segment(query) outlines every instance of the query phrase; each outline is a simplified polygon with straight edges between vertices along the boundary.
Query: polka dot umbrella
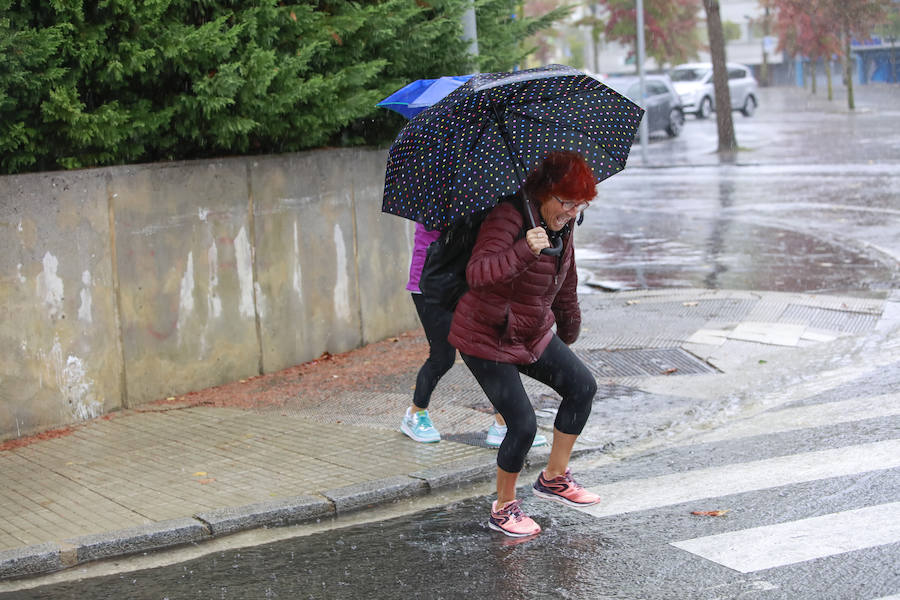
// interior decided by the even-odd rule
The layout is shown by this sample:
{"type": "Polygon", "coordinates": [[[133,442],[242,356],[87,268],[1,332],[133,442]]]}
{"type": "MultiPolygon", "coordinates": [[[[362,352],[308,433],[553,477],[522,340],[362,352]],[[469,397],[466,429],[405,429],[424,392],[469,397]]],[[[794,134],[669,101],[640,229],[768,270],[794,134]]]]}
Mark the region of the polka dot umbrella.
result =
{"type": "Polygon", "coordinates": [[[478,74],[440,100],[411,119],[398,135],[390,149],[386,169],[382,211],[423,223],[427,228],[445,230],[461,217],[490,208],[503,196],[517,192],[526,175],[550,152],[568,150],[582,153],[599,181],[623,170],[644,110],[599,81],[575,69],[561,65],[549,66],[515,72],[478,74]]]}

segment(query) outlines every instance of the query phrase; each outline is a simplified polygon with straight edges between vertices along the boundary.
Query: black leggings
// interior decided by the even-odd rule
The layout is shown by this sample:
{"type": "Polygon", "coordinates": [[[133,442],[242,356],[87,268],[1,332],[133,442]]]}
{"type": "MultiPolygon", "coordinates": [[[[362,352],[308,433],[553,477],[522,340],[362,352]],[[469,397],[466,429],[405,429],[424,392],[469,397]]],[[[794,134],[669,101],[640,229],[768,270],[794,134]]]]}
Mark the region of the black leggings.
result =
{"type": "Polygon", "coordinates": [[[426,302],[423,295],[413,293],[412,298],[420,320],[423,326],[430,348],[429,356],[418,372],[413,400],[414,405],[421,409],[427,409],[430,401],[431,395],[441,377],[453,366],[457,350],[447,341],[453,317],[453,313],[444,309],[436,303],[426,302]]]}
{"type": "Polygon", "coordinates": [[[585,365],[555,333],[550,344],[536,362],[525,365],[519,365],[488,360],[461,353],[462,358],[497,411],[503,416],[508,428],[507,434],[499,449],[497,463],[500,468],[507,472],[516,473],[521,470],[537,430],[536,417],[519,375],[524,374],[551,387],[562,397],[554,424],[556,429],[563,433],[577,435],[581,433],[591,412],[592,402],[597,389],[596,381],[585,365]]]}

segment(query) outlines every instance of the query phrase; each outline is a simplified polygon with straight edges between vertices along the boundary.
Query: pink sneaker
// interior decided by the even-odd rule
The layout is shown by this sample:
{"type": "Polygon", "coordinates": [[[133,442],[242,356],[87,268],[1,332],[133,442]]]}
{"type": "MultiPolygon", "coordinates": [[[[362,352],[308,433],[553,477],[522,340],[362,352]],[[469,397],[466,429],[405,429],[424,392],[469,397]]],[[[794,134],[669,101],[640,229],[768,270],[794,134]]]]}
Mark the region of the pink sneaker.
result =
{"type": "Polygon", "coordinates": [[[533,492],[536,496],[562,503],[569,506],[578,507],[590,506],[600,502],[600,497],[596,494],[589,492],[573,479],[570,471],[567,467],[565,474],[548,480],[544,476],[543,470],[533,486],[533,492]]]}
{"type": "Polygon", "coordinates": [[[524,514],[520,506],[521,501],[515,500],[506,503],[502,508],[498,509],[496,500],[492,504],[492,508],[489,523],[490,528],[501,532],[512,537],[524,537],[534,535],[541,531],[540,526],[532,519],[524,514]]]}

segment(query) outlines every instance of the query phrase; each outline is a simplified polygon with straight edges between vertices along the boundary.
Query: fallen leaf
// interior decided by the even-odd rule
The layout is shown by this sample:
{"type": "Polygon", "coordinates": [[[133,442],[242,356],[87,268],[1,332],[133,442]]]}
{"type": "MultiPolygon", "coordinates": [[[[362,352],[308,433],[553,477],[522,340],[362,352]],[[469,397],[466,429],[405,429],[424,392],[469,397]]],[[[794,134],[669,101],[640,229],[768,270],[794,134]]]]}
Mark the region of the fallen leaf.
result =
{"type": "Polygon", "coordinates": [[[698,306],[699,303],[697,302],[685,302],[684,301],[683,306],[687,307],[691,307],[698,306]]]}
{"type": "Polygon", "coordinates": [[[214,478],[204,478],[206,479],[202,479],[198,480],[198,483],[202,485],[206,485],[216,481],[216,479],[214,478]]]}
{"type": "Polygon", "coordinates": [[[176,400],[176,397],[172,396],[168,396],[170,397],[167,397],[167,401],[172,401],[176,400]]]}
{"type": "Polygon", "coordinates": [[[766,360],[762,359],[761,359],[757,362],[760,364],[766,364],[767,362],[766,360]]]}
{"type": "Polygon", "coordinates": [[[692,515],[702,516],[717,517],[725,516],[724,515],[730,511],[726,509],[726,510],[699,511],[692,511],[692,515]]]}
{"type": "Polygon", "coordinates": [[[193,472],[193,476],[198,477],[203,477],[207,476],[208,473],[207,472],[199,471],[194,473],[193,472]]]}
{"type": "Polygon", "coordinates": [[[667,370],[663,371],[663,374],[668,375],[670,375],[675,373],[679,370],[678,369],[673,367],[674,368],[665,369],[667,370]]]}

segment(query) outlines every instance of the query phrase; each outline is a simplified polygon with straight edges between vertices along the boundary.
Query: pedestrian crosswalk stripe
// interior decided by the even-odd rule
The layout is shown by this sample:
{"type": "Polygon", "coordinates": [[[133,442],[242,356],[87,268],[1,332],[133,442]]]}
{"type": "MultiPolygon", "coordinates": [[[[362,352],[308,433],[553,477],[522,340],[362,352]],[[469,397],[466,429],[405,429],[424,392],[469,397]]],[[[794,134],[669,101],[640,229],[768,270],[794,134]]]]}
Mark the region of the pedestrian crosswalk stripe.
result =
{"type": "Polygon", "coordinates": [[[900,438],[877,442],[798,454],[744,463],[734,463],[718,467],[700,469],[643,479],[632,479],[589,488],[603,498],[600,504],[578,509],[598,517],[603,517],[682,503],[690,501],[777,487],[785,485],[900,467],[900,438]]]}
{"type": "Polygon", "coordinates": [[[883,395],[790,408],[760,414],[748,419],[725,425],[708,434],[696,438],[691,442],[704,443],[774,433],[778,433],[874,418],[879,418],[900,415],[900,392],[883,395]]]}
{"type": "Polygon", "coordinates": [[[882,545],[900,542],[900,502],[896,502],[778,524],[759,527],[676,542],[672,545],[742,573],[749,573],[882,545]]]}

